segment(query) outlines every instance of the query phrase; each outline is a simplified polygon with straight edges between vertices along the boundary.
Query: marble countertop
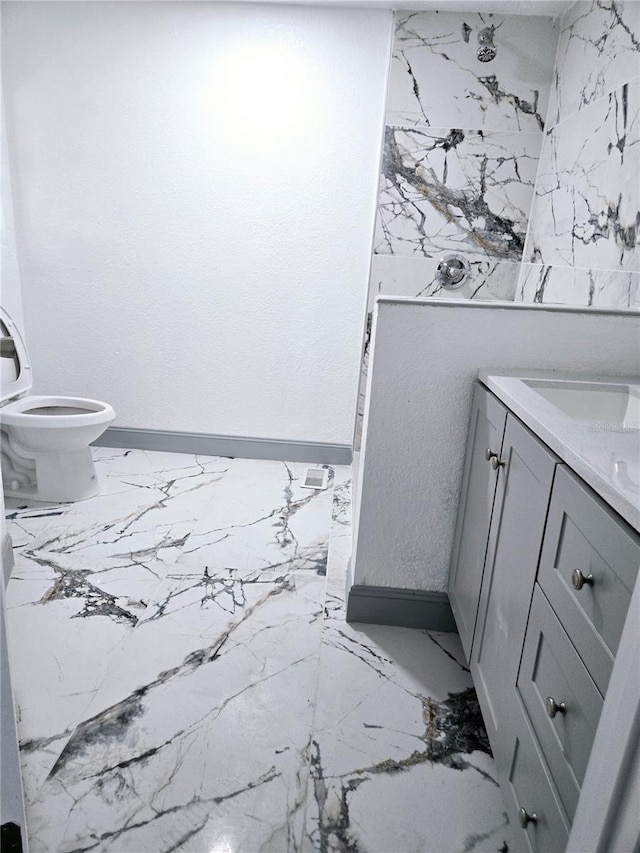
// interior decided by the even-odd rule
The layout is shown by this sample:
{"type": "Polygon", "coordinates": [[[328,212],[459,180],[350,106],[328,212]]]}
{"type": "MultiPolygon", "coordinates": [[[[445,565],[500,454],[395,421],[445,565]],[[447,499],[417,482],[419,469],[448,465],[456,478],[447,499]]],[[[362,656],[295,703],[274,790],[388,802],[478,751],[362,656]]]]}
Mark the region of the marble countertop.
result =
{"type": "Polygon", "coordinates": [[[479,380],[518,417],[578,475],[636,530],[640,533],[640,423],[613,423],[604,419],[588,421],[572,419],[522,381],[535,379],[561,381],[592,382],[640,386],[640,377],[616,377],[538,370],[501,370],[485,369],[479,371],[479,380]]]}

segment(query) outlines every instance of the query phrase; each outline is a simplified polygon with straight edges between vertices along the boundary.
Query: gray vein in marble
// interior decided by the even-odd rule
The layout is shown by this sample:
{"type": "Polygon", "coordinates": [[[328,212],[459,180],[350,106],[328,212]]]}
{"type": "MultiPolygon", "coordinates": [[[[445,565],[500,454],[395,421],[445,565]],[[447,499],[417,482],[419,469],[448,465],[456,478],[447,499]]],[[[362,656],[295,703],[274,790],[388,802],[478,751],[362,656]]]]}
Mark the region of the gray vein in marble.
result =
{"type": "Polygon", "coordinates": [[[528,241],[528,257],[532,262],[614,270],[634,270],[639,263],[640,211],[638,188],[637,150],[640,143],[640,87],[637,82],[632,86],[627,84],[577,117],[571,125],[564,123],[550,131],[542,158],[528,241]]]}
{"type": "MultiPolygon", "coordinates": [[[[50,588],[36,604],[42,605],[55,600],[72,599],[80,599],[85,603],[82,610],[75,614],[70,618],[81,618],[95,616],[103,616],[135,626],[138,621],[138,617],[122,607],[117,602],[118,596],[109,593],[92,583],[89,579],[93,573],[91,569],[73,569],[59,565],[50,557],[40,557],[32,552],[27,555],[33,562],[52,569],[57,575],[50,588]]],[[[143,609],[145,605],[143,601],[132,601],[131,606],[143,609]]]]}
{"type": "Polygon", "coordinates": [[[73,733],[76,727],[72,727],[62,732],[47,737],[26,739],[20,741],[20,751],[25,753],[34,752],[47,749],[52,745],[64,739],[70,737],[73,733]]]}
{"type": "MultiPolygon", "coordinates": [[[[532,116],[535,120],[540,130],[544,130],[544,121],[538,110],[540,93],[536,89],[532,93],[533,96],[531,101],[525,100],[514,93],[509,92],[502,88],[495,74],[484,77],[478,77],[478,81],[484,86],[489,93],[496,104],[507,102],[518,113],[532,116]]],[[[483,99],[478,96],[470,92],[469,97],[481,100],[483,99]]]]}
{"type": "Polygon", "coordinates": [[[520,260],[524,244],[527,214],[512,201],[513,188],[529,201],[533,188],[533,170],[526,178],[522,170],[527,159],[536,160],[524,154],[517,155],[509,150],[509,134],[490,137],[453,128],[442,136],[426,130],[387,127],[385,133],[383,176],[379,205],[379,237],[376,251],[392,254],[417,253],[430,257],[445,248],[466,245],[491,257],[520,260]],[[463,171],[465,184],[459,176],[449,181],[450,157],[456,152],[456,171],[463,171]]]}
{"type": "Polygon", "coordinates": [[[293,579],[285,579],[285,581],[271,589],[253,605],[245,609],[243,615],[218,636],[214,642],[188,655],[181,664],[161,673],[151,682],[139,688],[118,703],[78,726],[73,736],[59,757],[50,774],[54,776],[61,771],[68,762],[91,747],[96,741],[107,742],[121,739],[128,728],[135,719],[144,713],[142,700],[147,699],[154,690],[177,678],[183,678],[201,667],[213,663],[219,658],[232,635],[260,608],[270,599],[277,595],[295,588],[293,579]]]}
{"type": "Polygon", "coordinates": [[[340,803],[337,815],[329,806],[329,786],[324,774],[319,743],[314,739],[310,756],[310,774],[313,786],[313,791],[318,811],[317,827],[310,837],[318,842],[316,849],[323,853],[328,853],[336,848],[344,853],[360,853],[361,849],[351,832],[349,809],[349,794],[366,780],[356,779],[345,782],[340,781],[340,803]]]}
{"type": "Polygon", "coordinates": [[[428,631],[424,633],[426,633],[429,638],[446,656],[457,664],[462,670],[466,672],[470,672],[469,667],[464,664],[460,661],[449,651],[435,638],[433,634],[428,631]]]}
{"type": "Polygon", "coordinates": [[[438,763],[456,770],[474,769],[497,786],[496,780],[484,771],[474,765],[462,756],[478,751],[492,755],[474,688],[469,688],[459,694],[450,694],[448,699],[443,702],[437,702],[429,697],[421,697],[425,730],[423,735],[424,749],[414,751],[404,759],[386,759],[371,766],[353,771],[356,775],[372,775],[380,773],[397,773],[424,762],[438,763]]]}
{"type": "MultiPolygon", "coordinates": [[[[72,573],[77,592],[86,592],[84,570],[94,569],[88,583],[117,583],[122,595],[112,600],[120,607],[128,594],[126,566],[132,564],[134,589],[152,587],[148,605],[135,626],[127,621],[116,631],[117,620],[82,620],[78,625],[84,641],[108,653],[118,644],[113,666],[86,681],[84,706],[73,710],[76,725],[62,707],[53,709],[59,733],[35,727],[22,752],[30,757],[33,779],[29,816],[34,850],[204,850],[226,840],[226,826],[240,849],[298,853],[309,848],[357,853],[375,849],[362,820],[365,800],[386,795],[385,780],[416,779],[427,797],[440,796],[441,776],[427,772],[430,764],[444,767],[451,778],[482,774],[485,801],[494,787],[489,758],[475,729],[472,698],[458,688],[470,683],[454,642],[412,631],[412,639],[442,672],[428,683],[407,674],[395,654],[404,648],[401,632],[360,634],[344,624],[344,575],[350,547],[350,484],[342,470],[330,505],[316,492],[297,500],[295,466],[282,466],[276,511],[266,514],[263,501],[242,500],[244,483],[252,496],[255,485],[245,462],[231,491],[243,511],[229,514],[230,527],[203,533],[193,496],[187,508],[172,502],[182,485],[165,490],[176,509],[160,526],[152,513],[117,537],[125,517],[117,499],[67,519],[39,519],[52,527],[44,536],[33,521],[36,547],[30,542],[20,550],[21,578],[33,580],[38,599],[59,569],[72,573]],[[330,672],[329,708],[346,698],[343,715],[316,718],[322,650],[345,659],[345,672],[330,672]],[[364,752],[354,743],[354,762],[328,771],[336,756],[325,740],[336,724],[345,738],[364,732],[364,752]],[[371,702],[377,691],[400,704],[397,721],[371,702]],[[262,522],[248,521],[246,536],[231,527],[251,515],[253,505],[262,522]],[[135,561],[143,560],[162,582],[149,581],[135,561]],[[352,698],[335,692],[344,677],[351,679],[352,698]],[[318,513],[304,509],[296,525],[292,517],[317,496],[318,513]],[[442,702],[430,697],[431,684],[441,697],[455,683],[455,692],[442,702]],[[100,509],[120,514],[119,523],[106,523],[100,509]],[[235,768],[236,778],[224,778],[224,762],[235,768]],[[325,533],[330,510],[332,519],[331,542],[325,533]],[[329,551],[328,580],[312,576],[326,571],[329,551]],[[443,672],[453,681],[438,684],[443,672]]],[[[499,822],[500,806],[485,821],[464,816],[458,838],[468,850],[492,851],[489,829],[499,822]]],[[[48,617],[47,631],[70,615],[46,606],[24,611],[33,619],[48,617]]],[[[142,487],[161,476],[137,474],[125,478],[142,487]]],[[[14,586],[16,617],[28,593],[14,586]]],[[[403,814],[395,787],[387,806],[403,814]]],[[[127,500],[142,490],[130,485],[127,500]]],[[[220,497],[204,510],[214,513],[220,497]]],[[[209,480],[208,462],[201,478],[209,480]]],[[[425,829],[416,824],[417,840],[425,829]]]]}
{"type": "MultiPolygon", "coordinates": [[[[425,763],[437,763],[456,770],[474,769],[495,787],[499,784],[490,774],[475,765],[463,756],[479,751],[491,754],[476,696],[473,687],[453,695],[443,702],[437,702],[428,697],[421,697],[425,729],[421,739],[425,747],[401,759],[384,759],[374,764],[339,775],[328,775],[323,766],[319,742],[314,739],[310,756],[310,772],[317,811],[317,823],[310,836],[316,850],[323,851],[338,850],[360,853],[361,849],[350,814],[350,800],[353,793],[373,776],[398,774],[425,763]],[[330,803],[329,790],[338,788],[338,809],[330,803]]],[[[469,836],[471,850],[480,839],[469,836]]],[[[381,728],[372,726],[366,728],[381,728]]]]}
{"type": "Polygon", "coordinates": [[[291,589],[291,582],[286,574],[274,579],[265,577],[261,572],[249,577],[241,577],[235,569],[224,569],[222,576],[211,576],[207,566],[200,575],[168,575],[168,581],[178,579],[182,582],[179,587],[153,604],[142,622],[156,621],[166,614],[167,608],[171,606],[171,614],[193,605],[191,593],[197,589],[201,608],[209,602],[216,604],[222,610],[232,614],[247,605],[246,586],[264,585],[291,589]],[[183,580],[193,576],[193,580],[185,584],[183,580]]]}
{"type": "Polygon", "coordinates": [[[523,264],[517,289],[517,299],[524,302],[571,304],[637,310],[640,306],[640,273],[627,271],[569,268],[559,266],[536,264],[523,264]]]}
{"type": "Polygon", "coordinates": [[[550,23],[520,18],[517,24],[510,17],[431,12],[399,12],[397,16],[387,114],[393,122],[404,125],[453,126],[499,130],[541,130],[544,125],[543,116],[546,111],[546,96],[551,80],[554,32],[550,23]],[[487,75],[476,57],[475,35],[488,25],[496,31],[501,72],[487,75]],[[550,48],[547,54],[536,57],[536,64],[521,59],[529,53],[531,41],[550,48]],[[433,80],[440,84],[434,88],[433,80]]]}
{"type": "Polygon", "coordinates": [[[119,839],[133,830],[142,828],[166,815],[172,815],[189,809],[194,806],[207,807],[204,811],[200,811],[202,822],[184,833],[174,845],[165,849],[164,853],[180,849],[185,842],[201,831],[211,818],[209,808],[220,805],[258,787],[265,785],[280,776],[273,767],[258,778],[227,794],[214,797],[205,798],[195,795],[186,803],[156,810],[151,818],[137,822],[131,822],[115,830],[102,833],[93,844],[76,848],[68,853],[78,853],[98,847],[102,847],[105,842],[119,839]]]}
{"type": "Polygon", "coordinates": [[[555,124],[588,107],[601,97],[609,94],[621,85],[630,81],[640,73],[640,10],[636,2],[621,2],[617,0],[580,0],[567,14],[560,39],[550,116],[555,124]]]}
{"type": "MultiPolygon", "coordinates": [[[[484,833],[475,833],[471,834],[465,838],[463,847],[460,853],[470,853],[477,848],[478,844],[491,839],[497,830],[504,829],[508,824],[508,818],[506,812],[503,815],[503,820],[499,825],[484,833]]],[[[497,853],[509,853],[509,848],[506,841],[498,848],[497,853]]]]}

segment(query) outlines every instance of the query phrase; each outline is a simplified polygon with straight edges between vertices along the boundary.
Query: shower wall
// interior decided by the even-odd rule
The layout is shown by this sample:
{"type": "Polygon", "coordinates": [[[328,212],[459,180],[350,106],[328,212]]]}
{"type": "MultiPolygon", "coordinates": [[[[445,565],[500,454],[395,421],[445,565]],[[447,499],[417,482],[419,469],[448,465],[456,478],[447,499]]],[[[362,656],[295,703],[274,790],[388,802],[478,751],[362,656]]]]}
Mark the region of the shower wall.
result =
{"type": "Polygon", "coordinates": [[[640,2],[580,0],[562,18],[547,125],[522,268],[516,294],[516,300],[640,309],[640,171],[640,2]]]}
{"type": "Polygon", "coordinates": [[[513,299],[522,256],[546,117],[558,30],[551,18],[431,12],[397,12],[386,116],[385,139],[371,280],[371,302],[377,294],[416,296],[441,295],[433,276],[439,258],[452,251],[463,255],[472,266],[468,284],[453,294],[466,298],[513,299]],[[487,64],[477,60],[478,33],[487,26],[495,27],[496,58],[487,64]]]}
{"type": "MultiPolygon", "coordinates": [[[[559,28],[551,18],[431,12],[397,12],[386,112],[385,135],[369,293],[369,328],[376,295],[442,296],[466,299],[513,300],[524,247],[547,111],[559,28]],[[433,278],[439,259],[450,252],[462,255],[469,262],[470,274],[464,286],[454,291],[442,290],[433,278]],[[485,64],[477,60],[478,33],[489,25],[495,28],[496,58],[485,64]]],[[[367,335],[362,366],[355,447],[360,447],[368,362],[369,339],[367,335]]]]}

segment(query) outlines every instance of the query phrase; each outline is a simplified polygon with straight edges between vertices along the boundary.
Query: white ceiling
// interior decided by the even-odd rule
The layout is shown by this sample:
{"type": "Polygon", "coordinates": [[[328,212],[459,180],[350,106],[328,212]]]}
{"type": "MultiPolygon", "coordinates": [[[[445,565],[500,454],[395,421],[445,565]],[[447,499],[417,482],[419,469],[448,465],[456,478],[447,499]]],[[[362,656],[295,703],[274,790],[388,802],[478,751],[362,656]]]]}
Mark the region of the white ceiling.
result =
{"type": "Polygon", "coordinates": [[[507,14],[553,16],[562,14],[573,4],[574,0],[476,0],[472,3],[468,0],[404,0],[398,0],[392,3],[393,7],[397,9],[472,12],[481,12],[507,14]]]}
{"type": "MultiPolygon", "coordinates": [[[[456,11],[466,13],[479,12],[518,15],[528,15],[553,17],[563,14],[576,0],[226,0],[226,2],[242,2],[279,3],[299,5],[333,6],[359,8],[376,8],[415,11],[456,11]]],[[[31,2],[31,0],[14,0],[14,2],[31,2]]],[[[78,2],[92,2],[92,0],[78,0],[78,2]]]]}
{"type": "MultiPolygon", "coordinates": [[[[456,11],[465,13],[478,12],[517,15],[532,15],[552,17],[563,14],[576,0],[251,0],[251,2],[263,2],[292,3],[300,5],[346,6],[360,8],[391,8],[399,10],[420,11],[456,11]]],[[[232,2],[242,2],[245,0],[232,0],[232,2]]]]}

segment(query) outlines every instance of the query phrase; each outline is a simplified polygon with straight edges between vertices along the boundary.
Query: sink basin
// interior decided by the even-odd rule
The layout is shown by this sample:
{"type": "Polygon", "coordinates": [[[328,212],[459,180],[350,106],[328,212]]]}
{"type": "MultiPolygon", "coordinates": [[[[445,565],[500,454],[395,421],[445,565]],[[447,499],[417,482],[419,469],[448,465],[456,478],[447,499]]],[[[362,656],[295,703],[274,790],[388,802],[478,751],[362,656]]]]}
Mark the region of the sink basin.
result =
{"type": "Polygon", "coordinates": [[[577,421],[605,423],[614,431],[633,431],[640,430],[640,386],[623,384],[533,379],[523,379],[523,383],[567,416],[577,421]]]}

